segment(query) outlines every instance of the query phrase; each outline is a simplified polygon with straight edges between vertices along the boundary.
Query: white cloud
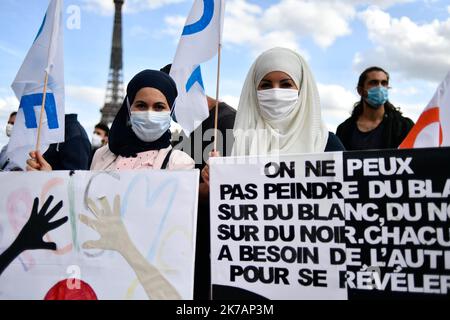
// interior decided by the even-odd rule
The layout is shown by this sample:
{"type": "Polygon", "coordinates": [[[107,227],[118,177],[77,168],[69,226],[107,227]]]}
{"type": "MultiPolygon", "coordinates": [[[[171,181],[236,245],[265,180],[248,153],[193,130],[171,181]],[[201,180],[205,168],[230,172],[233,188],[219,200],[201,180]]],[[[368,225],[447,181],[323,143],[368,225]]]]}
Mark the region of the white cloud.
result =
{"type": "Polygon", "coordinates": [[[222,95],[219,100],[224,102],[235,109],[237,109],[239,101],[239,97],[238,96],[228,95],[222,95]]]}
{"type": "Polygon", "coordinates": [[[321,103],[322,117],[327,125],[329,130],[335,132],[337,126],[350,116],[352,110],[354,105],[360,98],[357,94],[339,85],[333,84],[325,84],[317,83],[321,103]]]}
{"type": "Polygon", "coordinates": [[[258,20],[263,11],[259,6],[247,3],[245,0],[232,0],[227,3],[224,24],[224,33],[223,37],[225,43],[235,44],[239,45],[254,41],[259,38],[261,33],[258,20]]]}
{"type": "Polygon", "coordinates": [[[177,37],[177,41],[182,32],[184,25],[186,21],[186,17],[178,15],[176,16],[166,16],[164,19],[165,22],[167,27],[163,32],[163,33],[177,37]]]}
{"type": "Polygon", "coordinates": [[[85,86],[76,86],[70,85],[66,87],[66,95],[67,99],[71,104],[78,105],[77,107],[85,107],[82,105],[94,105],[98,108],[104,104],[105,92],[105,88],[100,88],[85,86]]]}
{"type": "Polygon", "coordinates": [[[102,15],[110,15],[114,13],[114,5],[113,1],[107,0],[83,0],[82,3],[82,8],[87,11],[96,13],[102,15]]]}
{"type": "Polygon", "coordinates": [[[266,29],[287,30],[303,37],[307,36],[311,36],[316,43],[322,48],[326,48],[333,44],[336,39],[351,33],[349,25],[349,21],[355,17],[356,13],[355,9],[350,3],[343,1],[338,2],[336,1],[282,0],[277,4],[272,6],[265,11],[261,21],[266,29]]]}
{"type": "Polygon", "coordinates": [[[418,24],[414,22],[408,17],[392,18],[389,14],[375,7],[371,7],[360,14],[360,18],[366,25],[368,31],[369,39],[374,43],[375,47],[373,50],[362,53],[357,53],[354,58],[353,64],[359,71],[370,65],[379,65],[385,68],[391,72],[397,72],[401,74],[406,78],[414,78],[428,80],[436,82],[441,81],[445,74],[450,68],[450,18],[444,21],[434,20],[430,23],[418,24]]]}
{"type": "Polygon", "coordinates": [[[448,13],[450,14],[450,4],[447,8],[448,13]]]}
{"type": "MultiPolygon", "coordinates": [[[[166,5],[181,3],[187,0],[126,0],[123,9],[124,14],[131,13],[135,13],[140,12],[146,10],[152,10],[157,9],[166,5]]],[[[102,15],[112,15],[114,12],[114,4],[112,0],[82,0],[82,8],[88,11],[96,13],[102,15]]]]}
{"type": "Polygon", "coordinates": [[[0,114],[8,114],[8,116],[10,112],[18,110],[19,102],[16,97],[11,95],[12,96],[0,97],[0,114]]]}
{"type": "Polygon", "coordinates": [[[298,44],[296,40],[296,36],[293,32],[287,31],[273,31],[262,35],[255,41],[251,44],[253,47],[253,51],[254,55],[258,55],[262,52],[271,48],[276,47],[283,47],[292,49],[299,53],[308,61],[309,56],[307,52],[299,48],[298,44]]]}
{"type": "Polygon", "coordinates": [[[350,23],[356,16],[356,7],[373,3],[386,7],[401,3],[410,2],[415,0],[380,0],[376,1],[360,0],[345,1],[325,0],[318,1],[308,0],[281,0],[265,10],[259,6],[246,0],[232,0],[227,3],[224,27],[224,42],[229,44],[250,46],[255,51],[259,52],[272,46],[286,46],[298,50],[299,48],[298,41],[302,38],[311,37],[316,44],[323,48],[329,47],[340,37],[348,36],[351,32],[350,23]]]}
{"type": "Polygon", "coordinates": [[[324,48],[330,46],[338,36],[342,36],[351,33],[346,19],[354,17],[355,13],[352,7],[345,4],[338,4],[329,1],[289,0],[283,0],[265,10],[255,4],[250,3],[245,0],[232,0],[227,3],[224,27],[224,43],[229,45],[250,46],[254,55],[269,48],[277,46],[287,47],[302,52],[298,42],[301,37],[311,36],[318,45],[324,48]]]}
{"type": "MultiPolygon", "coordinates": [[[[381,8],[386,8],[394,6],[400,4],[415,2],[418,0],[351,0],[347,2],[350,2],[356,5],[372,5],[377,6],[381,8]]],[[[427,0],[423,1],[427,2],[427,0]]],[[[436,0],[432,0],[430,1],[434,1],[436,0]]]]}
{"type": "MultiPolygon", "coordinates": [[[[238,46],[250,47],[252,55],[256,55],[269,48],[277,46],[287,47],[300,52],[307,57],[307,53],[301,49],[299,42],[303,38],[311,37],[316,44],[324,49],[330,47],[338,38],[346,36],[351,33],[350,23],[357,15],[356,7],[374,3],[383,7],[387,7],[416,0],[378,0],[374,1],[362,0],[339,1],[331,0],[316,1],[310,0],[281,0],[264,10],[257,2],[250,2],[246,0],[229,0],[226,6],[224,29],[224,45],[229,47],[238,46]]],[[[165,20],[167,27],[164,33],[174,35],[178,38],[185,21],[185,17],[175,16],[168,16],[165,20]]]]}
{"type": "Polygon", "coordinates": [[[126,0],[125,3],[124,13],[134,13],[146,10],[152,10],[157,9],[164,6],[172,4],[177,4],[183,2],[187,0],[126,0]]]}
{"type": "Polygon", "coordinates": [[[103,106],[105,95],[105,88],[100,88],[85,86],[80,86],[68,85],[66,88],[66,104],[65,108],[66,114],[73,113],[78,114],[78,119],[90,138],[94,129],[94,126],[100,121],[101,115],[99,111],[103,106]]]}
{"type": "MultiPolygon", "coordinates": [[[[373,3],[385,7],[416,0],[377,0],[373,1],[363,0],[338,1],[332,0],[315,1],[311,0],[282,0],[270,6],[265,10],[255,2],[251,3],[247,0],[228,0],[226,7],[223,38],[225,47],[245,47],[250,48],[251,55],[255,56],[267,49],[277,46],[287,47],[300,52],[308,60],[308,53],[300,46],[301,39],[309,37],[320,47],[325,49],[331,46],[339,38],[351,34],[350,22],[357,16],[356,7],[373,3]]],[[[162,32],[175,36],[177,42],[185,21],[185,17],[175,16],[167,16],[165,20],[167,28],[162,32]]]]}
{"type": "Polygon", "coordinates": [[[420,93],[420,91],[417,87],[413,86],[407,86],[409,87],[401,88],[393,88],[391,91],[391,93],[396,95],[403,96],[412,96],[416,95],[420,93]]]}
{"type": "MultiPolygon", "coordinates": [[[[227,3],[225,16],[223,40],[225,46],[247,46],[252,49],[251,54],[256,55],[267,49],[276,46],[284,46],[301,52],[296,41],[297,36],[293,31],[277,29],[276,28],[268,29],[262,26],[264,20],[263,15],[264,11],[257,5],[249,3],[245,0],[232,0],[227,3]]],[[[181,32],[186,20],[184,16],[165,16],[166,29],[162,32],[174,36],[174,41],[178,42],[181,32]]]]}
{"type": "Polygon", "coordinates": [[[350,112],[353,108],[354,103],[361,99],[355,92],[350,91],[343,87],[339,85],[333,84],[324,84],[318,83],[318,88],[321,101],[322,111],[329,112],[329,111],[344,112],[350,112]]]}

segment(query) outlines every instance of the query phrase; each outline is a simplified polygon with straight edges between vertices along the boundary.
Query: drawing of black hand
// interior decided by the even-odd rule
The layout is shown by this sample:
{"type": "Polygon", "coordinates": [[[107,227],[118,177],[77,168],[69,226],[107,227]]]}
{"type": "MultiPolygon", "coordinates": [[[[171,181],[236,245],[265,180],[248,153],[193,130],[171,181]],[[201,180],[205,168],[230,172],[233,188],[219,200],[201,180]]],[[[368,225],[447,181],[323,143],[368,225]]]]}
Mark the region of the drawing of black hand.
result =
{"type": "Polygon", "coordinates": [[[33,206],[30,217],[11,246],[2,253],[0,257],[0,275],[13,260],[24,251],[29,250],[43,249],[52,250],[56,250],[58,246],[53,242],[45,242],[43,239],[44,235],[50,231],[57,228],[63,224],[68,220],[67,216],[52,222],[49,221],[56,215],[63,205],[63,201],[58,202],[47,214],[47,211],[54,197],[50,195],[40,210],[38,210],[39,201],[38,197],[34,199],[33,206]]]}
{"type": "Polygon", "coordinates": [[[54,206],[48,213],[46,213],[54,197],[50,196],[43,205],[40,211],[38,211],[38,207],[39,199],[35,197],[34,201],[32,211],[29,219],[19,234],[16,240],[22,251],[28,250],[41,249],[56,250],[56,244],[53,242],[44,242],[43,236],[50,231],[57,228],[66,222],[69,218],[64,217],[53,222],[49,222],[57,213],[61,208],[63,204],[62,200],[54,206]]]}

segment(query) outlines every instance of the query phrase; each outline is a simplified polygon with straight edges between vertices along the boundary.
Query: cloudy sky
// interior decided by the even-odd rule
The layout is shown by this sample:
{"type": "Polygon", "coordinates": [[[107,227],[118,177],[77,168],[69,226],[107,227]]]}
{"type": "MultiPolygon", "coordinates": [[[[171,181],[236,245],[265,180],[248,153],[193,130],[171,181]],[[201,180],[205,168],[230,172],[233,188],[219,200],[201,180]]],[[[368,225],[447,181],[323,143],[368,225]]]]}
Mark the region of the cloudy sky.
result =
{"type": "MultiPolygon", "coordinates": [[[[245,76],[256,56],[264,50],[274,46],[290,47],[301,53],[308,61],[317,81],[321,97],[323,118],[332,131],[349,116],[353,103],[358,100],[355,88],[358,76],[367,66],[378,65],[391,72],[390,100],[415,121],[432,96],[437,86],[450,69],[450,0],[227,0],[224,33],[224,48],[222,58],[221,99],[236,108],[245,76]]],[[[80,121],[90,135],[100,116],[99,110],[103,105],[108,72],[113,20],[113,0],[65,0],[65,49],[66,113],[78,113],[80,121]]],[[[123,20],[124,70],[125,84],[140,70],[148,68],[157,69],[172,61],[181,31],[193,0],[125,0],[123,20]]],[[[0,0],[0,147],[7,142],[4,130],[9,113],[19,106],[10,86],[37,32],[48,5],[48,0],[0,0]]],[[[208,95],[215,96],[216,58],[201,67],[208,95]]]]}

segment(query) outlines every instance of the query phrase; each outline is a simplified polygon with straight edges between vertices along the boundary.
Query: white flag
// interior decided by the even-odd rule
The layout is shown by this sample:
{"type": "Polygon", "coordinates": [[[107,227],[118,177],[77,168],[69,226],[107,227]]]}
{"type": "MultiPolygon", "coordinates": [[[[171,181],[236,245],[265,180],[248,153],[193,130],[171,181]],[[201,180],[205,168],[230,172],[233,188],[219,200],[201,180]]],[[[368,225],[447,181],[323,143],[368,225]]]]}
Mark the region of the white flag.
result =
{"type": "Polygon", "coordinates": [[[20,104],[12,134],[8,146],[7,153],[11,161],[24,169],[26,160],[29,152],[35,149],[41,108],[43,100],[43,95],[45,72],[48,72],[48,82],[46,94],[46,98],[41,131],[41,153],[45,152],[49,144],[64,141],[64,76],[63,53],[63,22],[62,18],[63,0],[51,0],[35,39],[12,85],[12,89],[19,100],[20,104]]]}
{"type": "Polygon", "coordinates": [[[174,111],[177,122],[182,126],[187,136],[205,119],[209,116],[209,112],[201,73],[200,64],[212,58],[217,53],[222,34],[225,0],[195,0],[183,30],[172,66],[170,74],[177,84],[178,94],[174,111]]]}
{"type": "Polygon", "coordinates": [[[401,149],[408,148],[414,148],[437,147],[450,146],[450,71],[442,83],[441,83],[432,99],[420,116],[416,123],[400,146],[401,149]]]}

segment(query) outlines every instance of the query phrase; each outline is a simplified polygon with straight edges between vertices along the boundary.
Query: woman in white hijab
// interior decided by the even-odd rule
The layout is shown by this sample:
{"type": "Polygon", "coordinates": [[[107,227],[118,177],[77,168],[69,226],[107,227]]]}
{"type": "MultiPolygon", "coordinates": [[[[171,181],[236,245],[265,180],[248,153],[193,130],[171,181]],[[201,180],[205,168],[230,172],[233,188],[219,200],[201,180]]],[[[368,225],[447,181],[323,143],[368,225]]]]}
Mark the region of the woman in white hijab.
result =
{"type": "MultiPolygon", "coordinates": [[[[264,52],[256,60],[251,67],[246,78],[241,94],[233,131],[235,139],[232,155],[237,156],[281,154],[317,153],[331,151],[341,151],[346,150],[337,136],[328,131],[321,118],[320,100],[316,84],[308,65],[298,53],[289,49],[276,47],[264,52]]],[[[209,184],[209,166],[205,166],[201,173],[203,180],[209,184]]],[[[219,156],[214,151],[211,156],[219,156]]]]}
{"type": "Polygon", "coordinates": [[[309,153],[344,150],[342,144],[334,134],[329,133],[321,118],[321,112],[319,96],[316,84],[308,65],[298,53],[286,48],[273,48],[261,54],[256,60],[250,69],[244,84],[240,99],[235,122],[234,130],[235,142],[233,148],[233,155],[242,156],[253,155],[309,153]]]}

